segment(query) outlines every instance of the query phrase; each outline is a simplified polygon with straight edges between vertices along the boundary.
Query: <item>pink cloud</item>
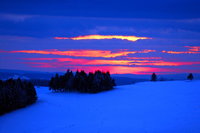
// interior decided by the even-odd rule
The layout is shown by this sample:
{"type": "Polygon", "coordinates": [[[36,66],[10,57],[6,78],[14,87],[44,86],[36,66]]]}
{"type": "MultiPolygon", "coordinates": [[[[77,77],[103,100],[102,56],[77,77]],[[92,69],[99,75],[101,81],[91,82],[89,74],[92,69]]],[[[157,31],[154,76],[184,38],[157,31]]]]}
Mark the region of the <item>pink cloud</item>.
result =
{"type": "Polygon", "coordinates": [[[114,52],[107,50],[72,50],[64,51],[60,51],[56,49],[52,50],[27,50],[11,51],[8,52],[12,53],[19,53],[36,54],[44,54],[49,55],[47,54],[58,55],[70,56],[77,57],[99,57],[110,58],[122,56],[128,56],[128,54],[145,53],[155,52],[155,50],[151,50],[147,49],[139,51],[132,51],[122,50],[115,52],[114,52]]]}

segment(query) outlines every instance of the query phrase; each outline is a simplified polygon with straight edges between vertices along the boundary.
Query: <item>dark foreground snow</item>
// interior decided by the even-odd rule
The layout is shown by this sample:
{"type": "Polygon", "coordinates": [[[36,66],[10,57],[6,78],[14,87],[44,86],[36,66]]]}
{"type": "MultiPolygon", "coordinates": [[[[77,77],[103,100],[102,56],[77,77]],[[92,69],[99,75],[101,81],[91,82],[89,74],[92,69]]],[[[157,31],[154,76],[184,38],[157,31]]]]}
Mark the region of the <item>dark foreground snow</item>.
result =
{"type": "Polygon", "coordinates": [[[200,81],[171,81],[169,82],[145,82],[132,85],[120,86],[113,90],[96,94],[63,93],[52,93],[48,91],[48,88],[44,87],[37,88],[37,92],[39,98],[37,103],[28,107],[0,116],[0,133],[200,133],[200,81]]]}

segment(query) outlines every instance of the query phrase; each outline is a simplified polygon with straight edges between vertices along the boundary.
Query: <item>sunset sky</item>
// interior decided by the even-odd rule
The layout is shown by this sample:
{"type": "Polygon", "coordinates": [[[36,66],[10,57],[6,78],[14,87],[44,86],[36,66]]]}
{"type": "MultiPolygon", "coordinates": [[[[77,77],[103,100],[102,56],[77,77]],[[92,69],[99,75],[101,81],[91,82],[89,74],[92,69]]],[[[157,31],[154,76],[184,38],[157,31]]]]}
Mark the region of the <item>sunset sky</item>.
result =
{"type": "Polygon", "coordinates": [[[109,71],[113,74],[124,74],[128,73],[135,74],[150,74],[153,72],[164,74],[189,73],[200,73],[200,0],[169,0],[165,1],[155,0],[148,1],[144,0],[137,1],[133,0],[114,1],[114,0],[51,0],[2,0],[0,6],[0,69],[9,69],[54,72],[62,72],[68,69],[77,70],[83,69],[88,72],[99,69],[105,71],[109,71]]]}

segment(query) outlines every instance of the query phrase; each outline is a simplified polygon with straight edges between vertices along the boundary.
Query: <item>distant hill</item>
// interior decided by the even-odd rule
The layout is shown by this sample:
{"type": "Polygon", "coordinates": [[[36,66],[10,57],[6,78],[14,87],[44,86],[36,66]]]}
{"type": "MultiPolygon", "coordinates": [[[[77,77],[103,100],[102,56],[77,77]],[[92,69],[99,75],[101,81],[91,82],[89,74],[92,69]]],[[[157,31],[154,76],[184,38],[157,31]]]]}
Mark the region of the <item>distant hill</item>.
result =
{"type": "MultiPolygon", "coordinates": [[[[5,80],[11,78],[15,78],[13,79],[19,78],[27,80],[46,80],[45,83],[47,80],[51,80],[49,79],[56,74],[56,72],[44,72],[32,71],[14,70],[4,69],[0,69],[0,78],[1,80],[5,80]]],[[[149,81],[151,76],[152,75],[144,75],[126,74],[112,74],[112,76],[115,80],[117,85],[121,85],[132,84],[138,82],[149,81]]],[[[178,80],[186,80],[188,73],[184,73],[186,74],[177,74],[159,75],[157,73],[158,79],[159,80],[163,81],[178,80]]],[[[192,74],[194,75],[194,79],[200,79],[200,74],[192,74]]],[[[63,74],[64,73],[58,72],[59,74],[63,74]]]]}
{"type": "Polygon", "coordinates": [[[141,82],[148,81],[147,79],[133,78],[127,77],[121,77],[119,76],[121,75],[117,76],[112,75],[112,76],[115,80],[115,83],[118,85],[124,85],[133,84],[137,82],[141,82]]]}
{"type": "Polygon", "coordinates": [[[43,72],[31,71],[15,70],[0,69],[0,79],[4,80],[6,79],[19,77],[20,78],[25,77],[27,79],[41,79],[48,80],[53,76],[56,74],[52,72],[51,73],[49,72],[43,72]]]}
{"type": "MultiPolygon", "coordinates": [[[[162,75],[156,74],[158,78],[158,80],[168,80],[166,81],[173,80],[186,80],[188,75],[188,73],[184,73],[180,74],[168,74],[162,75]]],[[[115,77],[124,77],[136,79],[150,80],[151,75],[143,75],[127,74],[111,74],[115,77]]],[[[200,74],[193,73],[194,79],[200,79],[200,74]]]]}

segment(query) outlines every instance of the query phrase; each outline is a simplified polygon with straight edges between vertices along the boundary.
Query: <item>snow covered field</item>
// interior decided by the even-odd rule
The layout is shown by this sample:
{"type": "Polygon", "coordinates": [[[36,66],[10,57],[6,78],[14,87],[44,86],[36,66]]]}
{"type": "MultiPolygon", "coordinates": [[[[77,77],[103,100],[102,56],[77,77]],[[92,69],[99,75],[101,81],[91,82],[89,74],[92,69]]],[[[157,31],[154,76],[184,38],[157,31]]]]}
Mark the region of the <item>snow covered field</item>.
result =
{"type": "Polygon", "coordinates": [[[0,116],[0,133],[200,133],[200,81],[168,81],[164,82],[143,82],[131,85],[117,86],[115,90],[94,94],[64,93],[53,93],[47,90],[49,89],[45,87],[36,88],[39,98],[37,103],[28,107],[0,116]]]}

